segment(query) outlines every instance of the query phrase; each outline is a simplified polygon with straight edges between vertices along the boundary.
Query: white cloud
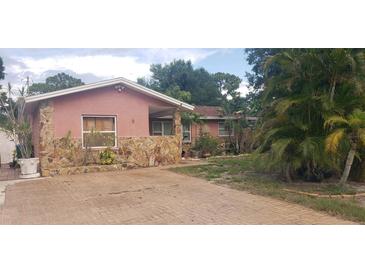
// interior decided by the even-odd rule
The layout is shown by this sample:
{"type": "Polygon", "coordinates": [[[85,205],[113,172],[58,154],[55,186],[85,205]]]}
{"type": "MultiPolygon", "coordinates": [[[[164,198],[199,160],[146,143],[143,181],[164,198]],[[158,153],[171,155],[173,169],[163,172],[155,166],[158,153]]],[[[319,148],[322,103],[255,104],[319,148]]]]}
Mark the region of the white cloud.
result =
{"type": "Polygon", "coordinates": [[[143,54],[146,59],[150,62],[165,63],[171,62],[172,60],[177,59],[191,60],[192,63],[195,63],[204,59],[218,52],[220,50],[210,49],[191,49],[188,48],[184,49],[147,49],[143,50],[143,54]]]}
{"type": "MultiPolygon", "coordinates": [[[[31,82],[42,82],[49,76],[60,72],[64,72],[81,79],[86,83],[97,81],[103,79],[108,79],[122,76],[134,81],[139,77],[151,76],[149,69],[151,64],[161,63],[164,64],[176,59],[191,60],[193,64],[219,52],[223,52],[225,49],[197,49],[191,48],[181,49],[175,48],[169,49],[60,49],[56,50],[44,49],[31,50],[26,49],[18,50],[16,49],[3,52],[3,56],[6,58],[6,82],[11,82],[15,86],[23,85],[27,76],[31,77],[31,82]]],[[[1,81],[3,85],[5,81],[1,81]]]]}
{"type": "Polygon", "coordinates": [[[247,87],[248,83],[246,82],[241,82],[240,87],[239,86],[238,90],[243,98],[245,96],[250,92],[250,89],[247,87]]]}
{"type": "Polygon", "coordinates": [[[42,80],[46,72],[51,71],[72,71],[76,74],[80,75],[85,74],[92,74],[102,79],[107,79],[122,76],[135,81],[138,77],[149,76],[150,74],[149,68],[151,63],[168,63],[175,59],[179,59],[190,60],[194,63],[204,59],[216,53],[218,50],[210,49],[137,49],[134,51],[128,52],[128,56],[115,55],[116,52],[103,54],[77,55],[73,52],[70,54],[47,56],[43,57],[21,56],[12,56],[13,59],[26,67],[26,69],[18,64],[13,64],[7,68],[10,73],[23,77],[25,73],[31,72],[33,80],[42,80]]]}
{"type": "Polygon", "coordinates": [[[97,55],[93,56],[58,56],[36,59],[31,57],[19,58],[18,60],[25,64],[29,68],[27,69],[35,74],[40,75],[46,71],[53,70],[69,70],[73,71],[77,74],[82,74],[91,73],[101,78],[113,78],[122,76],[135,81],[138,77],[150,74],[149,73],[149,64],[137,62],[136,57],[120,57],[109,55],[97,55]]]}

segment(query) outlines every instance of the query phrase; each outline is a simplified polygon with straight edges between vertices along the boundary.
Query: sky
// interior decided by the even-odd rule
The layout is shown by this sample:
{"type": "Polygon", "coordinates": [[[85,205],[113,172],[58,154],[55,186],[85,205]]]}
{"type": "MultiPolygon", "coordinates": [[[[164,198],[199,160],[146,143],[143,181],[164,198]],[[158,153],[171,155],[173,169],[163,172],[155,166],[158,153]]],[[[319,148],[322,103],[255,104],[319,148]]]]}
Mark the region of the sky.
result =
{"type": "Polygon", "coordinates": [[[247,83],[245,77],[245,72],[250,71],[250,66],[246,63],[244,49],[201,49],[197,48],[175,49],[76,49],[69,48],[65,49],[27,49],[15,48],[13,49],[0,49],[0,56],[3,60],[6,74],[5,78],[1,83],[3,85],[9,82],[16,86],[21,86],[28,75],[33,83],[44,82],[47,77],[52,76],[60,72],[64,72],[82,80],[84,83],[90,83],[102,80],[118,77],[124,77],[131,80],[136,81],[138,77],[147,77],[151,75],[149,69],[151,64],[159,63],[164,64],[170,62],[175,59],[191,60],[195,68],[203,67],[211,73],[220,72],[235,74],[243,80],[239,90],[243,96],[248,92],[247,83]]]}

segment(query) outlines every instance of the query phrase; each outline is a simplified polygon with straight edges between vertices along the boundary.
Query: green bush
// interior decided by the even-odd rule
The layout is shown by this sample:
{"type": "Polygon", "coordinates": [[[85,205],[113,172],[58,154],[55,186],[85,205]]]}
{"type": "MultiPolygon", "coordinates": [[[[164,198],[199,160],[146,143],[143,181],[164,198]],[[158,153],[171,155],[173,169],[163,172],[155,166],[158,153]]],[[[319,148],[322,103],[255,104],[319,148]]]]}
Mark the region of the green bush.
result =
{"type": "Polygon", "coordinates": [[[104,165],[110,165],[114,163],[116,156],[115,152],[110,148],[108,148],[101,152],[100,151],[100,156],[99,154],[101,164],[104,165]]]}
{"type": "Polygon", "coordinates": [[[218,139],[211,136],[212,135],[206,134],[202,134],[197,140],[195,145],[193,149],[199,151],[202,157],[208,154],[213,155],[217,155],[219,152],[219,145],[220,143],[218,139]]]}

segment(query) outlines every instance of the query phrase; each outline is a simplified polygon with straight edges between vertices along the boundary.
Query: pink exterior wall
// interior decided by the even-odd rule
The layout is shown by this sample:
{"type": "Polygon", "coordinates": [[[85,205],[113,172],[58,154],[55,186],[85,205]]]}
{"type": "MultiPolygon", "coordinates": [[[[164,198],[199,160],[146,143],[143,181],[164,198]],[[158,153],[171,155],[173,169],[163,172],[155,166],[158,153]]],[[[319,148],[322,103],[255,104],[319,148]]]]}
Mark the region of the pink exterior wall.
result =
{"type": "Polygon", "coordinates": [[[53,99],[54,109],[54,116],[55,138],[60,138],[65,136],[70,129],[72,137],[81,138],[81,115],[115,115],[117,118],[117,133],[118,137],[142,137],[149,136],[149,106],[172,106],[165,103],[142,94],[135,91],[126,90],[119,94],[112,86],[59,97],[53,99]]]}
{"type": "Polygon", "coordinates": [[[201,128],[203,132],[207,132],[213,136],[215,137],[219,137],[218,134],[218,120],[205,120],[203,124],[201,125],[193,124],[191,130],[192,140],[193,140],[200,136],[199,135],[201,130],[200,130],[201,128]]]}
{"type": "Polygon", "coordinates": [[[215,137],[219,137],[218,134],[218,122],[220,121],[216,120],[208,120],[210,121],[206,121],[205,124],[207,128],[208,129],[210,134],[215,137]]]}

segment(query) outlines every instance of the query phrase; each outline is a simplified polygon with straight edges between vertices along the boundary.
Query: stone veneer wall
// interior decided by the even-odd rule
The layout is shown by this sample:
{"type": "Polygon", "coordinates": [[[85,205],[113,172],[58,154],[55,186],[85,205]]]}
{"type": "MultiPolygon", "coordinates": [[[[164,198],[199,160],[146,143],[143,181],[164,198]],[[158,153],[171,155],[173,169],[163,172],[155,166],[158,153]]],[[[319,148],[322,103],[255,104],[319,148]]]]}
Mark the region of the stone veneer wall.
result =
{"type": "Polygon", "coordinates": [[[71,134],[62,138],[54,138],[53,113],[53,105],[51,100],[47,102],[42,102],[40,106],[40,127],[39,152],[40,164],[42,176],[52,176],[60,174],[72,174],[98,171],[123,170],[128,168],[164,165],[177,163],[180,159],[181,155],[181,130],[180,113],[177,111],[174,116],[175,135],[171,136],[126,137],[118,137],[118,148],[113,149],[117,156],[114,165],[100,165],[99,154],[103,149],[92,149],[86,150],[82,148],[82,143],[80,138],[72,138],[71,134]]]}

